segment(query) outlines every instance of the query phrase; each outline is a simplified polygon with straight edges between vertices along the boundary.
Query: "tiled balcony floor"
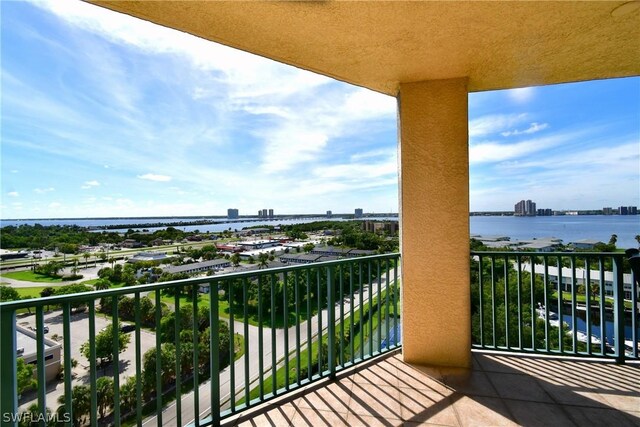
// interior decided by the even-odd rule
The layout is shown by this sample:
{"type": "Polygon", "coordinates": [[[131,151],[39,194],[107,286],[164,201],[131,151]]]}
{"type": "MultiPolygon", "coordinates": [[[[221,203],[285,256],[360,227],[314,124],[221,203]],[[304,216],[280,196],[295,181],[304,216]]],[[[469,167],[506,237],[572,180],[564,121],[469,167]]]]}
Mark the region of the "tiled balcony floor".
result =
{"type": "Polygon", "coordinates": [[[466,373],[412,367],[403,363],[400,354],[392,354],[339,375],[335,381],[320,382],[234,420],[228,420],[222,425],[261,426],[402,426],[427,425],[470,426],[520,425],[527,426],[640,426],[640,365],[616,365],[608,363],[482,353],[473,353],[474,370],[466,373]]]}

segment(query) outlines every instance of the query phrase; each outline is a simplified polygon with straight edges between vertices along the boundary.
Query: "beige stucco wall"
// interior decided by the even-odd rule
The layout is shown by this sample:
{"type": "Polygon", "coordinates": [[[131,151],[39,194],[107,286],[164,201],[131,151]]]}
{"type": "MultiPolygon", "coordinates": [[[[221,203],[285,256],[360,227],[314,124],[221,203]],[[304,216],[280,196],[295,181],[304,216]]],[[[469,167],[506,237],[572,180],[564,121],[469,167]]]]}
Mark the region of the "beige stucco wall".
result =
{"type": "Polygon", "coordinates": [[[470,321],[469,216],[468,127],[467,78],[401,84],[399,97],[400,161],[400,195],[402,274],[403,357],[406,362],[439,366],[470,367],[470,321]]]}

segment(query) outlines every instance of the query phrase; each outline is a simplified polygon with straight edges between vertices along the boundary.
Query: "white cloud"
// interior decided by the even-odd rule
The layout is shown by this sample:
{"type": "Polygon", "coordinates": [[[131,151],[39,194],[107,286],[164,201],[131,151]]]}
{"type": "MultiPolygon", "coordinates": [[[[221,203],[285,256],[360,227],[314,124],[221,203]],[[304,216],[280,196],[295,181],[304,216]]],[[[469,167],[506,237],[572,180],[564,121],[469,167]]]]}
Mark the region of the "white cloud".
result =
{"type": "Polygon", "coordinates": [[[84,185],[81,186],[81,189],[89,189],[95,187],[100,186],[100,183],[96,180],[92,180],[90,181],[86,181],[85,180],[84,185]]]}
{"type": "Polygon", "coordinates": [[[377,157],[389,158],[393,157],[394,159],[397,155],[397,150],[381,149],[376,150],[368,151],[351,155],[350,159],[352,162],[362,160],[362,159],[379,158],[377,157]]]}
{"type": "Polygon", "coordinates": [[[61,203],[57,202],[53,202],[48,205],[48,207],[51,209],[56,209],[61,207],[62,205],[61,203]]]}
{"type": "MultiPolygon", "coordinates": [[[[333,81],[326,77],[310,73],[303,73],[291,67],[287,70],[282,65],[264,58],[212,42],[123,14],[116,13],[87,3],[68,0],[56,0],[47,2],[36,2],[35,5],[47,9],[71,24],[101,36],[113,42],[129,45],[152,54],[174,54],[186,59],[196,68],[207,71],[222,71],[220,79],[228,83],[244,83],[236,87],[233,97],[238,99],[272,95],[284,96],[297,91],[299,87],[324,84],[333,81]]],[[[193,96],[201,96],[208,91],[200,87],[193,96]]]]}
{"type": "Polygon", "coordinates": [[[547,123],[541,123],[533,122],[528,128],[524,130],[520,130],[506,131],[500,134],[505,137],[514,136],[525,134],[531,134],[536,133],[545,129],[549,127],[547,123]]]}
{"type": "Polygon", "coordinates": [[[320,132],[310,132],[303,129],[294,130],[294,125],[276,131],[273,135],[267,136],[267,143],[261,168],[264,172],[269,173],[281,172],[290,169],[296,164],[310,161],[315,159],[318,154],[327,146],[328,136],[320,132]]]}
{"type": "Polygon", "coordinates": [[[38,194],[42,194],[55,191],[55,188],[53,187],[50,187],[46,188],[35,188],[33,191],[38,194]]]}
{"type": "Polygon", "coordinates": [[[172,180],[172,176],[148,173],[146,174],[136,176],[140,179],[153,181],[160,182],[167,182],[172,180]]]}
{"type": "Polygon", "coordinates": [[[12,191],[7,193],[7,195],[10,197],[19,197],[19,192],[15,191],[12,191]]]}
{"type": "Polygon", "coordinates": [[[342,164],[323,167],[318,167],[313,170],[313,175],[323,180],[328,178],[335,179],[342,179],[355,181],[366,180],[393,175],[397,176],[397,171],[398,167],[394,157],[382,163],[368,164],[342,164]]]}
{"type": "Polygon", "coordinates": [[[470,163],[499,162],[507,160],[520,158],[524,156],[556,146],[575,137],[575,134],[559,134],[549,137],[532,139],[516,143],[508,143],[487,142],[475,144],[469,147],[469,155],[470,163]]]}
{"type": "Polygon", "coordinates": [[[483,116],[469,121],[469,137],[472,138],[494,134],[510,128],[526,120],[528,115],[524,112],[519,114],[500,114],[483,116]]]}

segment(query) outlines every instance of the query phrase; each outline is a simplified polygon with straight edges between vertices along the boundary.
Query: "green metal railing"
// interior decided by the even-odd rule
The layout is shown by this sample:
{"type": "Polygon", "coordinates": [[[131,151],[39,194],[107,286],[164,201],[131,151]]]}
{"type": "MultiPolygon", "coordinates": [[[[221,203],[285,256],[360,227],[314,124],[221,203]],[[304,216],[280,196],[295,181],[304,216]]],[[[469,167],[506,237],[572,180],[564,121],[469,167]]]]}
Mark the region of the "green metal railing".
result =
{"type": "Polygon", "coordinates": [[[612,358],[621,364],[626,360],[639,360],[640,321],[636,280],[622,253],[492,252],[471,252],[472,340],[474,348],[550,354],[612,358]]]}
{"type": "Polygon", "coordinates": [[[118,426],[128,419],[139,426],[150,418],[156,425],[218,425],[222,419],[321,378],[332,377],[341,370],[400,346],[399,293],[399,254],[387,254],[296,266],[241,272],[161,283],[10,302],[0,303],[0,422],[2,426],[16,425],[27,404],[37,402],[36,419],[65,420],[68,426],[82,416],[92,426],[98,425],[98,413],[107,409],[106,421],[118,426]],[[17,323],[31,320],[35,311],[36,367],[37,388],[22,399],[18,396],[17,359],[17,323]],[[47,393],[45,373],[45,325],[58,315],[61,324],[63,404],[57,407],[47,393]],[[99,377],[105,375],[105,366],[98,366],[97,357],[102,357],[100,324],[113,324],[113,336],[110,342],[113,394],[106,403],[96,386],[99,377]],[[88,329],[87,378],[73,378],[72,358],[85,358],[74,353],[82,343],[72,340],[74,331],[88,329]],[[131,333],[133,349],[126,358],[122,353],[121,334],[131,333]],[[74,392],[85,379],[90,390],[84,407],[74,392]],[[119,371],[136,378],[133,390],[120,380],[119,371]],[[132,324],[134,331],[120,331],[132,324]]]}

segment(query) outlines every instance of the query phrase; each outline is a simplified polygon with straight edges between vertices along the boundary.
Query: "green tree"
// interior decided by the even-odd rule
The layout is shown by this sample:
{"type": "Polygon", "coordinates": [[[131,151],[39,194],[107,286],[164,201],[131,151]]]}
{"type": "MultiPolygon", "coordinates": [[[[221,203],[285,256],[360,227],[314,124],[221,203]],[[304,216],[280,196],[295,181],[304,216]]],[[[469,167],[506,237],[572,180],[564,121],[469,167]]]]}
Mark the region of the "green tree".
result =
{"type": "Polygon", "coordinates": [[[638,243],[640,246],[640,234],[636,234],[638,235],[635,235],[635,239],[638,243]]]}
{"type": "Polygon", "coordinates": [[[135,377],[127,377],[123,382],[123,383],[120,387],[120,393],[121,409],[124,414],[130,411],[135,407],[136,403],[137,396],[136,391],[137,382],[135,377]]]}
{"type": "Polygon", "coordinates": [[[615,249],[615,246],[617,242],[617,236],[616,234],[612,234],[610,239],[609,241],[609,245],[612,245],[615,249]]]}
{"type": "MultiPolygon", "coordinates": [[[[29,405],[26,411],[21,411],[21,419],[18,423],[18,427],[39,427],[41,424],[41,416],[38,405],[37,403],[33,403],[29,405]]],[[[52,416],[51,409],[47,407],[45,410],[45,419],[49,420],[52,416]]],[[[63,420],[65,418],[60,418],[63,420]]]]}
{"type": "MultiPolygon", "coordinates": [[[[71,399],[72,400],[73,424],[75,426],[80,426],[84,425],[84,418],[89,414],[91,407],[91,391],[88,385],[77,385],[73,387],[71,399]]],[[[60,419],[64,419],[64,415],[67,414],[64,406],[65,404],[65,396],[64,394],[58,397],[58,403],[60,406],[57,411],[60,419]]]]}
{"type": "Polygon", "coordinates": [[[0,301],[15,301],[20,299],[20,296],[18,292],[13,288],[8,286],[2,285],[0,285],[0,301]]]}
{"type": "Polygon", "coordinates": [[[306,243],[302,248],[305,253],[308,253],[312,251],[315,247],[316,246],[312,243],[306,243]]]}
{"type": "Polygon", "coordinates": [[[50,277],[55,278],[59,277],[58,272],[64,268],[63,263],[58,261],[50,261],[43,265],[39,266],[36,270],[36,272],[44,275],[50,277]]]}
{"type": "Polygon", "coordinates": [[[239,267],[240,262],[240,255],[237,253],[233,253],[233,254],[230,259],[230,260],[234,268],[234,269],[239,267]]]}
{"type": "MultiPolygon", "coordinates": [[[[55,295],[58,296],[71,294],[84,292],[88,292],[94,289],[86,285],[78,284],[70,284],[63,286],[57,287],[55,291],[55,295]]],[[[72,302],[71,307],[75,309],[86,308],[86,303],[81,301],[76,302],[72,302]]]]}
{"type": "Polygon", "coordinates": [[[89,253],[85,252],[86,253],[82,253],[84,254],[82,255],[85,260],[85,268],[88,268],[88,260],[90,256],[89,253]]]}
{"type": "Polygon", "coordinates": [[[266,253],[263,252],[258,255],[258,268],[260,269],[267,268],[268,266],[269,259],[269,255],[266,253]]]}
{"type": "MultiPolygon", "coordinates": [[[[103,363],[112,361],[114,356],[113,351],[113,336],[114,332],[113,328],[113,324],[109,324],[106,328],[96,335],[95,340],[95,346],[96,358],[99,359],[99,364],[103,367],[103,363]]],[[[129,334],[118,331],[119,351],[122,352],[127,348],[131,338],[129,334]]],[[[88,360],[90,357],[90,343],[87,341],[81,345],[81,352],[88,360]]]]}
{"type": "Polygon", "coordinates": [[[26,363],[22,357],[17,360],[17,372],[18,394],[22,394],[25,390],[37,387],[37,382],[34,378],[34,366],[26,363]]]}
{"type": "Polygon", "coordinates": [[[96,388],[97,402],[100,418],[104,418],[109,407],[113,406],[114,392],[113,385],[114,387],[114,380],[110,377],[99,377],[96,382],[96,388]]]}
{"type": "MultiPolygon", "coordinates": [[[[55,294],[55,289],[52,287],[44,287],[40,292],[40,296],[43,298],[51,296],[55,294]]],[[[47,305],[46,309],[47,311],[49,310],[49,306],[47,305]]]]}
{"type": "MultiPolygon", "coordinates": [[[[161,381],[163,388],[172,382],[175,378],[176,373],[175,368],[175,363],[176,357],[174,344],[164,342],[161,346],[160,357],[160,371],[161,381]]],[[[162,392],[156,390],[156,367],[158,355],[155,348],[153,348],[144,353],[143,360],[143,388],[147,396],[151,396],[152,394],[162,392]]]]}
{"type": "Polygon", "coordinates": [[[94,289],[97,290],[106,290],[110,288],[111,287],[111,283],[109,280],[105,279],[98,279],[98,280],[94,285],[94,289]]]}

